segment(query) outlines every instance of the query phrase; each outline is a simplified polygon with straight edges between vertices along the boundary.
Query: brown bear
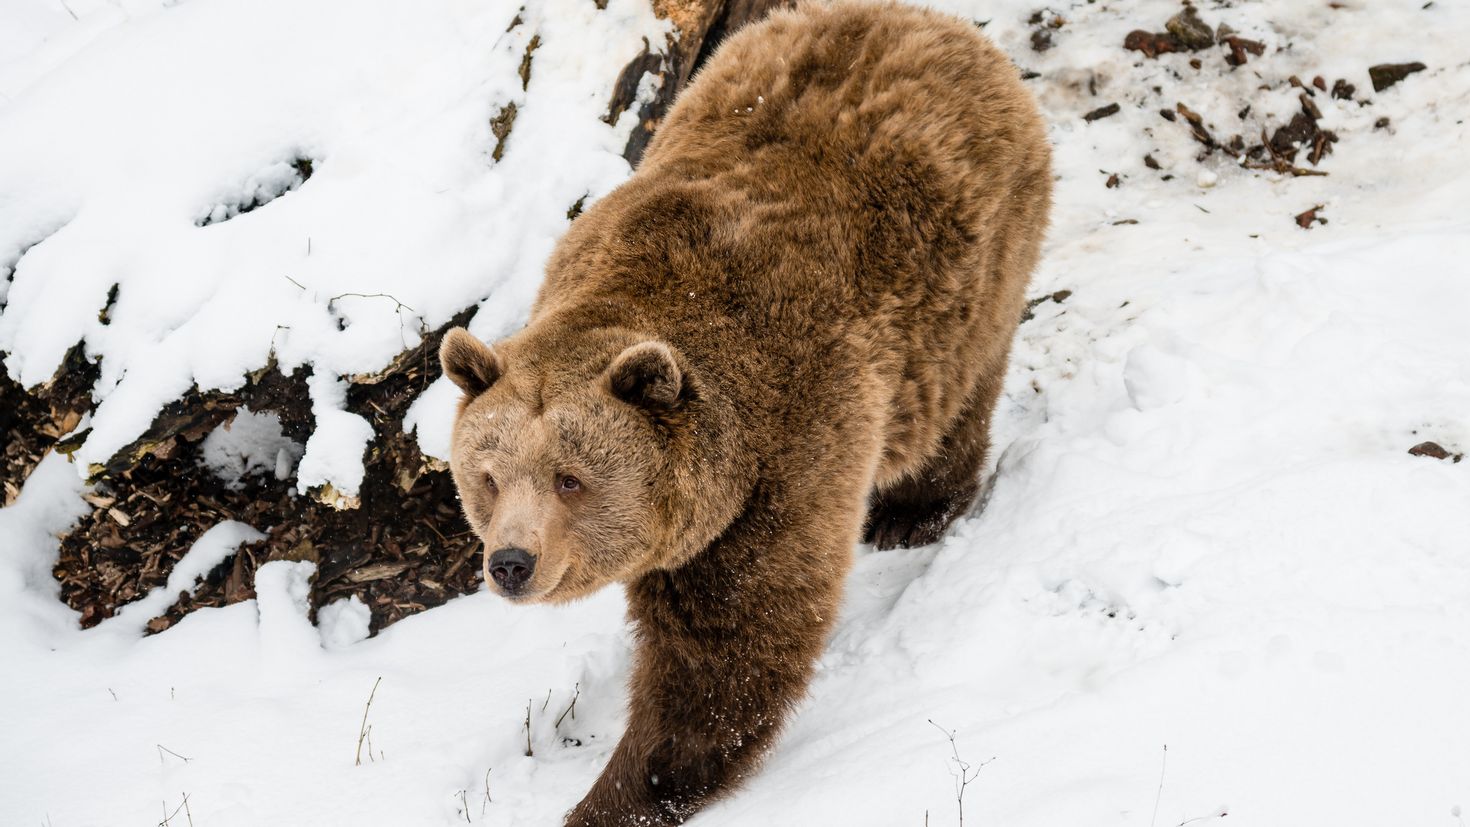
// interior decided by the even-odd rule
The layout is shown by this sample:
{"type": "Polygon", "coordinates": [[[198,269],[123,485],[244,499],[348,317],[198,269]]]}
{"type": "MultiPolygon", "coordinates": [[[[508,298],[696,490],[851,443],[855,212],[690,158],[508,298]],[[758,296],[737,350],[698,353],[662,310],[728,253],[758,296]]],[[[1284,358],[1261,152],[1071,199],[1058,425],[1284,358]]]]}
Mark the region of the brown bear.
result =
{"type": "Polygon", "coordinates": [[[555,250],[527,327],[490,347],[458,328],[441,345],[443,369],[464,391],[452,442],[452,470],[469,523],[486,543],[485,578],[495,592],[519,603],[573,601],[615,581],[624,583],[637,639],[627,729],[600,778],[567,818],[568,825],[675,825],[749,776],[804,692],[838,610],[855,544],[865,535],[880,548],[933,542],[974,497],[988,445],[987,429],[1048,218],[1051,180],[1045,128],[1016,68],[966,20],[905,6],[842,2],[784,10],[729,37],[678,99],[631,179],[578,217],[555,250]]]}

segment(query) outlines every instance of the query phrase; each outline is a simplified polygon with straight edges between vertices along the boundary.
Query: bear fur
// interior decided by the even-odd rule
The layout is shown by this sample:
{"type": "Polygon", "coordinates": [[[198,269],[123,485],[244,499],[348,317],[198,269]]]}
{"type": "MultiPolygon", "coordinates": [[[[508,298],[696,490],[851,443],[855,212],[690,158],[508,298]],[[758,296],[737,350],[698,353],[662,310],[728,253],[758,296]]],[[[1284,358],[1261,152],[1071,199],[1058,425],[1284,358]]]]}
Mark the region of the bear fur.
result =
{"type": "Polygon", "coordinates": [[[487,584],[520,603],[579,599],[612,582],[624,583],[636,640],[627,729],[600,778],[566,819],[575,826],[678,824],[750,775],[804,691],[834,621],[855,544],[866,536],[883,548],[932,542],[975,496],[988,445],[988,426],[1048,219],[1052,178],[1045,128],[1015,66],[967,21],[906,6],[843,2],[783,10],[730,36],[677,100],[634,176],[575,220],[553,254],[527,327],[492,347],[457,329],[440,348],[444,370],[465,392],[454,429],[451,466],[469,523],[485,542],[487,584]]]}

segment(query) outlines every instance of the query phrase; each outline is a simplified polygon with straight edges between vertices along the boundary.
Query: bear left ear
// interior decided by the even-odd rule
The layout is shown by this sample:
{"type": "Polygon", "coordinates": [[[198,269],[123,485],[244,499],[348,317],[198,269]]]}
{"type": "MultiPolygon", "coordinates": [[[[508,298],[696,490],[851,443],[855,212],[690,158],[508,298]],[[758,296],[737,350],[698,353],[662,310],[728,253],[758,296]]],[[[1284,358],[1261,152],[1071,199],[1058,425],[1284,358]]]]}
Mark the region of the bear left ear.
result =
{"type": "Polygon", "coordinates": [[[471,398],[477,396],[494,384],[503,371],[502,363],[494,350],[463,328],[454,328],[447,333],[441,344],[439,354],[443,372],[471,398]]]}
{"type": "Polygon", "coordinates": [[[649,340],[630,346],[614,359],[608,371],[610,391],[618,398],[636,406],[653,409],[671,408],[678,399],[683,387],[683,376],[670,347],[662,342],[649,340]]]}

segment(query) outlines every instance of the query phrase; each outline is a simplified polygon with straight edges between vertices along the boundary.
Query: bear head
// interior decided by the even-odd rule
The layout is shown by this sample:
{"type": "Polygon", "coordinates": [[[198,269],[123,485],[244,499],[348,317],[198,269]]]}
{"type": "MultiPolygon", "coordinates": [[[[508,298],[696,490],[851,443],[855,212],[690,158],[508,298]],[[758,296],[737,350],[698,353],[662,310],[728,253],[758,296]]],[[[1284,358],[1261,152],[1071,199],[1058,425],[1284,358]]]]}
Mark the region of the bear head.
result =
{"type": "Polygon", "coordinates": [[[720,462],[711,462],[698,423],[707,407],[678,353],[667,344],[619,330],[526,332],[490,347],[462,328],[455,328],[443,340],[439,356],[445,373],[464,392],[453,430],[450,465],[468,523],[485,545],[484,575],[492,590],[518,602],[562,602],[585,596],[614,581],[629,581],[658,568],[674,568],[711,541],[734,516],[737,502],[721,495],[720,462]]]}

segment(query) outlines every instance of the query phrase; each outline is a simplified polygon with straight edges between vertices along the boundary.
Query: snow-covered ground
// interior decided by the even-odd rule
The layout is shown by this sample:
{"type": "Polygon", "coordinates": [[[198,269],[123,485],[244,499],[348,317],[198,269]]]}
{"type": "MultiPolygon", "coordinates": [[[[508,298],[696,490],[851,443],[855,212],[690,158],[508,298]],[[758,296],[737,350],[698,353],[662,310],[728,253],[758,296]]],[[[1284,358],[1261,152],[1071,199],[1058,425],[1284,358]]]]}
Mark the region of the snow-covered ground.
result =
{"type": "MultiPolygon", "coordinates": [[[[1055,221],[1032,295],[1048,296],[1021,329],[996,429],[989,502],[932,548],[858,555],[843,616],[806,702],[760,774],[694,825],[957,825],[954,749],[975,771],[962,799],[967,824],[1022,825],[1240,825],[1464,825],[1470,783],[1470,465],[1406,453],[1423,440],[1470,453],[1470,61],[1470,9],[1453,0],[1201,3],[1201,14],[1269,47],[1232,72],[1218,50],[1148,59],[1120,47],[1129,29],[1157,30],[1180,6],[1166,1],[1053,4],[1052,50],[1032,50],[1031,2],[947,0],[939,5],[978,20],[1025,70],[1053,126],[1058,178],[1055,221]],[[1300,106],[1289,75],[1355,83],[1357,101],[1313,98],[1340,141],[1313,178],[1242,169],[1158,113],[1183,101],[1222,139],[1284,124],[1300,106]],[[1366,67],[1418,60],[1429,68],[1375,94],[1366,67]],[[1300,229],[1292,217],[1318,205],[1328,223],[1300,229]],[[1088,123],[1080,116],[1115,101],[1120,113],[1088,123]]],[[[475,332],[493,338],[519,323],[571,202],[606,192],[628,173],[618,156],[630,122],[599,122],[616,70],[665,29],[640,0],[542,0],[519,5],[459,2],[0,0],[0,274],[15,268],[0,321],[7,370],[26,384],[44,380],[79,337],[103,360],[102,398],[83,463],[131,440],[161,404],[194,382],[227,388],[274,353],[332,376],[370,371],[464,306],[482,301],[475,332]],[[206,217],[290,185],[294,159],[312,158],[313,177],[266,208],[200,227],[206,217]],[[510,101],[521,107],[501,162],[491,162],[488,116],[510,101]],[[532,34],[541,37],[526,90],[517,71],[532,34]],[[96,319],[117,284],[109,325],[96,319]]],[[[196,612],[162,635],[141,638],[150,603],[81,632],[50,577],[58,533],[86,509],[77,468],[50,456],[0,519],[0,824],[552,824],[589,786],[620,733],[629,647],[616,590],[569,608],[514,607],[479,593],[403,621],[366,641],[365,609],[349,602],[305,620],[306,564],[269,563],[258,572],[258,601],[196,612]]],[[[202,537],[156,604],[256,534],[231,522],[202,537]]],[[[350,483],[357,443],[308,443],[299,476],[350,483]]],[[[423,446],[440,454],[452,395],[439,385],[414,410],[423,446]]],[[[316,404],[330,411],[341,386],[321,380],[316,404]]]]}

